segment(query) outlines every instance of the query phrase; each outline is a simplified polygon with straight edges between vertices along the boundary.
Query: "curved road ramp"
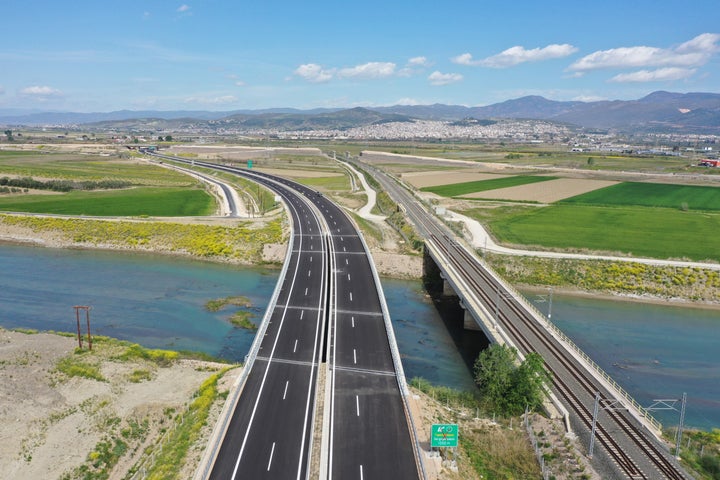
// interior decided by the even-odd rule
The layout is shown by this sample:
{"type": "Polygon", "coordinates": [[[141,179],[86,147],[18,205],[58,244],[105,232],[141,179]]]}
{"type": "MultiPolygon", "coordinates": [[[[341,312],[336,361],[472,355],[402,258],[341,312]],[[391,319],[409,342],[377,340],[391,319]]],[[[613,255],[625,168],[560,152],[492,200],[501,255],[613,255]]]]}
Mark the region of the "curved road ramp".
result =
{"type": "MultiPolygon", "coordinates": [[[[195,479],[296,479],[417,479],[423,477],[416,438],[406,402],[407,388],[384,297],[375,268],[363,239],[352,222],[338,206],[309,188],[281,178],[246,170],[195,161],[195,165],[241,175],[263,184],[281,197],[292,221],[290,245],[279,281],[247,359],[243,375],[228,400],[195,479]]],[[[175,162],[188,162],[172,156],[175,162]]]]}

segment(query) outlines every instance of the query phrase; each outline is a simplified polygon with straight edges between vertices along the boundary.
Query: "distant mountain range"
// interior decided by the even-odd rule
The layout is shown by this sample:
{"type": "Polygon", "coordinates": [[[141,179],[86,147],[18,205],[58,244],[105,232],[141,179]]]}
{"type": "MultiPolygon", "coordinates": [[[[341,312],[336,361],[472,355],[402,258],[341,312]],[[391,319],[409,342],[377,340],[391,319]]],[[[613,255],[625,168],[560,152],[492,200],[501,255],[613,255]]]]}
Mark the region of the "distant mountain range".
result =
{"type": "Polygon", "coordinates": [[[359,126],[390,122],[406,122],[420,119],[431,120],[458,121],[469,118],[481,120],[498,119],[532,119],[566,123],[586,128],[618,130],[628,132],[664,132],[720,134],[720,93],[676,93],[657,91],[638,100],[626,101],[553,101],[540,96],[528,96],[482,107],[469,107],[454,105],[402,105],[368,108],[299,110],[289,108],[217,112],[209,111],[134,111],[126,110],[104,113],[36,112],[23,114],[0,110],[0,125],[83,125],[101,128],[160,128],[165,129],[192,124],[218,128],[277,129],[286,130],[345,129],[359,126]]]}

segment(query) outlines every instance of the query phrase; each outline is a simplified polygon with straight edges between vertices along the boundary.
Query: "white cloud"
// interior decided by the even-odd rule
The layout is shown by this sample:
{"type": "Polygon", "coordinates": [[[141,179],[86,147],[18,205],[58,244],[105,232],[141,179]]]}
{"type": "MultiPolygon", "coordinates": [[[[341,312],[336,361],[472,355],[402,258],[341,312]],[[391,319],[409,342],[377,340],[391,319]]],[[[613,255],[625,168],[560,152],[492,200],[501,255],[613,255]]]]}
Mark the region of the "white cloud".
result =
{"type": "Polygon", "coordinates": [[[675,48],[668,49],[646,46],[623,47],[606,50],[597,51],[585,56],[572,64],[568,69],[576,71],[583,71],[613,68],[671,67],[698,67],[706,64],[709,60],[719,49],[717,44],[720,40],[720,34],[705,33],[698,36],[689,41],[682,44],[675,48]]]}
{"type": "Polygon", "coordinates": [[[472,66],[476,66],[480,64],[479,61],[473,60],[471,53],[465,53],[452,58],[451,57],[451,62],[462,65],[472,66]]]}
{"type": "Polygon", "coordinates": [[[20,95],[28,97],[33,97],[39,99],[47,99],[53,97],[57,97],[62,96],[62,91],[46,86],[31,86],[23,88],[19,91],[20,95]]]}
{"type": "Polygon", "coordinates": [[[337,75],[340,78],[382,78],[392,76],[395,72],[396,64],[389,62],[369,62],[364,64],[338,70],[337,75]]]}
{"type": "Polygon", "coordinates": [[[191,7],[189,5],[185,4],[184,4],[179,7],[178,7],[176,11],[179,13],[184,13],[189,11],[191,7]]]}
{"type": "Polygon", "coordinates": [[[417,56],[419,57],[414,57],[409,59],[408,62],[408,66],[413,67],[425,67],[430,66],[430,63],[426,57],[422,56],[417,56]]]}
{"type": "Polygon", "coordinates": [[[312,83],[320,83],[330,81],[333,77],[333,71],[323,69],[323,67],[317,64],[301,64],[294,72],[294,74],[312,83]]]}
{"type": "Polygon", "coordinates": [[[479,60],[474,60],[470,53],[465,53],[452,58],[451,61],[457,64],[471,66],[480,66],[494,68],[505,68],[528,62],[533,62],[561,58],[568,56],[579,50],[571,44],[552,44],[541,48],[526,49],[522,46],[516,46],[509,48],[498,54],[479,60]]]}
{"type": "Polygon", "coordinates": [[[678,80],[690,77],[698,70],[696,69],[691,69],[675,67],[668,67],[655,70],[642,70],[630,73],[619,74],[609,80],[609,82],[619,83],[640,82],[669,81],[678,80]]]}
{"type": "Polygon", "coordinates": [[[442,73],[438,71],[435,71],[428,76],[428,81],[429,79],[431,85],[436,86],[441,86],[449,84],[458,82],[464,79],[461,74],[453,73],[442,73]]]}
{"type": "Polygon", "coordinates": [[[338,69],[339,68],[325,68],[320,65],[311,63],[300,65],[293,73],[309,82],[316,83],[320,83],[327,82],[333,79],[348,79],[352,78],[367,79],[374,79],[390,77],[396,75],[396,64],[389,62],[369,62],[360,65],[338,69]]]}

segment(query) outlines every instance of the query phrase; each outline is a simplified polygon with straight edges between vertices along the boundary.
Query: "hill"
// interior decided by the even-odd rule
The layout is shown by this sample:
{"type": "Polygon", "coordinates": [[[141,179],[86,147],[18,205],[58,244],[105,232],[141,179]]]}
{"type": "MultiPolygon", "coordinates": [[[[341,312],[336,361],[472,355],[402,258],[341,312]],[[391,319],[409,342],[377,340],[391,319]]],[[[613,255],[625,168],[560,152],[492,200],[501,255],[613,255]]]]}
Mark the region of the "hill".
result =
{"type": "Polygon", "coordinates": [[[120,111],[104,113],[36,112],[24,114],[14,111],[4,115],[0,111],[0,124],[9,126],[22,125],[86,125],[99,128],[154,128],[169,129],[190,126],[203,129],[242,128],[250,129],[297,130],[305,131],[331,129],[338,130],[389,122],[407,122],[416,119],[458,122],[471,118],[478,120],[509,119],[534,119],[561,122],[588,128],[612,129],[631,133],[664,132],[720,134],[720,93],[677,93],[657,91],[637,100],[610,100],[590,102],[550,100],[540,96],[527,96],[486,106],[473,107],[440,104],[426,105],[400,105],[370,108],[301,110],[286,108],[221,112],[203,111],[120,111]]]}

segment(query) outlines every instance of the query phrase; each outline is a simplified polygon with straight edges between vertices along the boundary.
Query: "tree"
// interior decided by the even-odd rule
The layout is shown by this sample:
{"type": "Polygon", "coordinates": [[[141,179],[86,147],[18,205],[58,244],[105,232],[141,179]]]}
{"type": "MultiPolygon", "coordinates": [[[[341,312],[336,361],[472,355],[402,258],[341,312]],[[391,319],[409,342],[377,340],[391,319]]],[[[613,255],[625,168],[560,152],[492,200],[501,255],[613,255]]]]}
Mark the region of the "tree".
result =
{"type": "Polygon", "coordinates": [[[8,141],[12,141],[13,140],[12,131],[8,129],[9,130],[5,130],[4,133],[6,136],[8,141]]]}
{"type": "Polygon", "coordinates": [[[166,137],[165,135],[165,140],[166,142],[170,142],[172,141],[172,137],[171,135],[167,135],[166,137]]]}
{"type": "Polygon", "coordinates": [[[536,353],[529,353],[519,365],[516,364],[517,354],[516,349],[501,344],[494,344],[480,353],[474,365],[475,381],[487,406],[505,415],[518,415],[524,411],[526,406],[533,410],[541,406],[546,394],[544,385],[550,380],[550,373],[545,369],[542,357],[536,353]]]}

